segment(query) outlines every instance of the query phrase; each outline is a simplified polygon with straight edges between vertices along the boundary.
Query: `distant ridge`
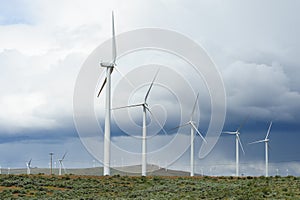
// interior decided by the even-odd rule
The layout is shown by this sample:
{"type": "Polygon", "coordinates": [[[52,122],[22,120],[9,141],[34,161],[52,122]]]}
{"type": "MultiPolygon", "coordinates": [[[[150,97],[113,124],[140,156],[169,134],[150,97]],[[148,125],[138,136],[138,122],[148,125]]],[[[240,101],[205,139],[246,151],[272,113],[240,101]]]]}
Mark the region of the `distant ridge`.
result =
{"type": "MultiPolygon", "coordinates": [[[[146,175],[153,176],[190,176],[189,172],[168,169],[164,168],[160,168],[159,166],[153,165],[148,165],[147,168],[149,171],[146,175]]],[[[135,165],[131,166],[127,166],[121,167],[111,168],[111,175],[132,176],[141,176],[141,165],[135,165]]],[[[103,167],[95,167],[91,168],[74,168],[66,169],[67,174],[82,175],[102,176],[103,174],[103,167]]],[[[31,174],[50,174],[50,169],[48,168],[31,168],[31,174]]],[[[28,169],[24,168],[18,168],[16,169],[10,169],[9,174],[26,174],[28,169]]],[[[54,167],[53,172],[54,175],[58,175],[59,169],[54,167]]],[[[8,174],[8,169],[2,168],[2,174],[8,174]]],[[[63,171],[62,175],[66,174],[64,172],[63,171]]]]}

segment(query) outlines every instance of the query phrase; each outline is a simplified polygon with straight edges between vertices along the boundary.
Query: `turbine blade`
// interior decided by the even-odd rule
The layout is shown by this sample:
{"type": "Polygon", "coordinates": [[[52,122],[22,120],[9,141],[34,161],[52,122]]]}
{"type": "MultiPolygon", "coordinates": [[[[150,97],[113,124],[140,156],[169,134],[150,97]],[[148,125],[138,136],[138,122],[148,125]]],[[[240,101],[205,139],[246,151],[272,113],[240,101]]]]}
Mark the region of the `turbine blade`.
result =
{"type": "Polygon", "coordinates": [[[236,134],[236,132],[229,131],[225,131],[221,133],[230,134],[236,134]]]}
{"type": "Polygon", "coordinates": [[[116,40],[115,33],[114,18],[114,13],[112,10],[112,38],[113,36],[112,41],[112,63],[115,65],[117,55],[116,40]]]}
{"type": "Polygon", "coordinates": [[[190,122],[186,122],[188,123],[183,124],[168,130],[168,132],[169,132],[176,129],[186,126],[190,124],[190,122]]]}
{"type": "Polygon", "coordinates": [[[236,132],[240,132],[238,131],[242,128],[249,118],[249,114],[240,125],[236,132]]]}
{"type": "Polygon", "coordinates": [[[141,106],[144,104],[135,104],[133,105],[129,105],[120,107],[112,108],[112,110],[114,110],[126,108],[135,107],[141,106]]]}
{"type": "Polygon", "coordinates": [[[194,130],[198,133],[205,143],[207,143],[207,142],[200,132],[194,124],[195,123],[190,123],[192,127],[193,129],[194,127],[194,130]]]}
{"type": "Polygon", "coordinates": [[[63,156],[61,160],[65,160],[64,159],[67,153],[67,151],[66,151],[63,156]]]}
{"type": "Polygon", "coordinates": [[[265,140],[268,139],[268,135],[269,136],[272,124],[272,121],[271,121],[268,129],[267,134],[265,138],[265,140]]]}
{"type": "Polygon", "coordinates": [[[199,93],[198,93],[195,101],[191,115],[190,119],[191,117],[191,121],[192,120],[195,110],[197,103],[199,95],[199,93]]]}
{"type": "Polygon", "coordinates": [[[106,77],[98,93],[97,97],[99,97],[101,92],[102,92],[103,89],[107,81],[107,79],[106,77]]]}
{"type": "Polygon", "coordinates": [[[121,72],[116,66],[114,67],[119,74],[130,84],[133,89],[134,87],[133,83],[121,72]]]}
{"type": "MultiPolygon", "coordinates": [[[[102,92],[103,89],[107,81],[107,79],[106,77],[98,93],[97,97],[99,97],[101,92],[102,92]]],[[[112,67],[110,73],[111,74],[112,74],[114,67],[112,67]]]]}
{"type": "Polygon", "coordinates": [[[145,106],[146,110],[148,110],[150,114],[160,127],[163,131],[165,134],[166,136],[167,134],[167,133],[163,127],[163,126],[156,117],[147,106],[145,106]]]}
{"type": "Polygon", "coordinates": [[[245,152],[242,144],[240,139],[239,135],[237,135],[239,144],[243,152],[244,155],[245,153],[245,152]]]}
{"type": "Polygon", "coordinates": [[[265,142],[265,140],[259,140],[257,141],[255,141],[247,144],[253,144],[265,142]]]}
{"type": "Polygon", "coordinates": [[[146,102],[152,87],[157,76],[159,71],[159,69],[158,69],[153,79],[153,81],[152,81],[150,86],[145,96],[144,101],[145,102],[146,102]]]}

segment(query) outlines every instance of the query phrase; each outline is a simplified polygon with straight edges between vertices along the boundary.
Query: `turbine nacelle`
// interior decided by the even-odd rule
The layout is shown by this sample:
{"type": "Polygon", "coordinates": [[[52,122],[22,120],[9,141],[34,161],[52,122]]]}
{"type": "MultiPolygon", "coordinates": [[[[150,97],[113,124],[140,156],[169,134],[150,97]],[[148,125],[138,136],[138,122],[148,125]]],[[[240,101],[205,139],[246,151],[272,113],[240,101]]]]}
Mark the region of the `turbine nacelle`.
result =
{"type": "Polygon", "coordinates": [[[191,124],[195,124],[195,121],[191,120],[188,122],[187,123],[191,124]]]}
{"type": "Polygon", "coordinates": [[[112,68],[115,67],[115,63],[103,62],[101,62],[100,65],[102,67],[108,68],[112,68]]]}
{"type": "Polygon", "coordinates": [[[222,133],[233,135],[239,135],[241,133],[237,131],[233,132],[229,131],[226,131],[222,133]]]}
{"type": "Polygon", "coordinates": [[[149,107],[147,103],[146,102],[139,104],[147,108],[148,110],[149,108],[149,107]]]}

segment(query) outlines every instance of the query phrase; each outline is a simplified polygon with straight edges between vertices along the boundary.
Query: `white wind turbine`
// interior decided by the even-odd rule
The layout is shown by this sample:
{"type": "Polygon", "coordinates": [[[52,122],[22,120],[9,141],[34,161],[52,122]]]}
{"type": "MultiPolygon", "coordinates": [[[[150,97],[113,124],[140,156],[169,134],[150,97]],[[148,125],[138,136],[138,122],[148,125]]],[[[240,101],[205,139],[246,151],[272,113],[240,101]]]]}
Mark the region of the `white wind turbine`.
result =
{"type": "Polygon", "coordinates": [[[146,176],[146,171],[147,171],[146,167],[147,163],[147,156],[146,139],[147,135],[146,112],[148,111],[156,122],[157,122],[160,127],[166,133],[159,121],[156,118],[152,113],[149,108],[147,101],[150,92],[153,86],[155,80],[158,74],[159,70],[156,73],[144,98],[144,102],[143,103],[130,105],[116,108],[113,110],[125,108],[136,107],[142,106],[143,110],[143,116],[142,135],[142,176],[146,176]]]}
{"type": "Polygon", "coordinates": [[[100,63],[101,67],[107,68],[106,69],[106,77],[101,87],[97,96],[98,98],[106,83],[106,95],[105,116],[105,122],[104,141],[104,151],[103,170],[103,174],[106,175],[110,175],[110,139],[111,129],[110,131],[111,123],[111,74],[113,71],[116,65],[116,59],[117,55],[116,42],[114,24],[114,14],[112,11],[112,61],[108,63],[106,62],[102,62],[100,63]]]}
{"type": "Polygon", "coordinates": [[[64,170],[66,174],[66,171],[63,164],[63,161],[67,153],[68,152],[65,152],[62,158],[58,160],[59,162],[59,175],[62,175],[62,167],[64,170]]]}
{"type": "Polygon", "coordinates": [[[239,135],[240,135],[240,132],[239,132],[242,127],[247,120],[247,117],[245,120],[236,131],[232,132],[233,131],[226,131],[222,133],[224,133],[234,135],[236,136],[236,176],[239,176],[239,146],[240,146],[244,154],[245,154],[245,152],[242,145],[239,135]]]}
{"type": "Polygon", "coordinates": [[[262,143],[263,141],[265,144],[265,174],[266,172],[265,176],[268,177],[268,146],[269,138],[268,138],[269,136],[272,124],[272,121],[271,121],[266,135],[265,139],[256,141],[249,143],[250,144],[262,143]]]}
{"type": "Polygon", "coordinates": [[[31,163],[32,159],[30,159],[27,163],[26,161],[27,172],[28,176],[31,172],[31,163]]]}
{"type": "Polygon", "coordinates": [[[177,129],[181,127],[183,127],[189,125],[190,127],[190,134],[191,132],[190,138],[191,142],[190,153],[190,176],[194,176],[194,140],[195,134],[194,136],[194,131],[196,131],[206,144],[207,142],[203,136],[197,128],[194,121],[193,122],[193,118],[196,107],[198,101],[199,93],[198,94],[195,101],[192,112],[190,116],[190,120],[187,122],[179,126],[172,129],[171,130],[177,129]]]}

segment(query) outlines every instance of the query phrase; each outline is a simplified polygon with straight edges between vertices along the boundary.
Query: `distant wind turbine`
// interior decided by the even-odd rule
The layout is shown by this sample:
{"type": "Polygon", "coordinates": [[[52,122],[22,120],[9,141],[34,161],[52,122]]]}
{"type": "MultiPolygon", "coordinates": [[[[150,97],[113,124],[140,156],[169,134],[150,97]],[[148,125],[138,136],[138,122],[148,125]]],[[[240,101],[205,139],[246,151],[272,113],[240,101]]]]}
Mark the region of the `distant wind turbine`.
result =
{"type": "Polygon", "coordinates": [[[65,168],[63,164],[63,161],[67,153],[68,152],[65,152],[62,158],[58,160],[59,162],[59,175],[62,175],[62,168],[63,168],[65,172],[66,174],[66,172],[65,168]]]}
{"type": "Polygon", "coordinates": [[[272,121],[271,121],[266,135],[265,139],[256,141],[249,143],[250,144],[262,143],[263,141],[265,144],[265,176],[268,177],[268,146],[269,138],[268,138],[269,136],[272,124],[272,121]]]}
{"type": "Polygon", "coordinates": [[[27,172],[28,176],[31,172],[31,163],[32,159],[30,159],[27,163],[26,161],[27,172]]]}
{"type": "Polygon", "coordinates": [[[147,100],[149,96],[151,90],[153,86],[155,80],[158,74],[159,70],[156,73],[144,98],[144,102],[139,104],[135,104],[121,107],[115,108],[112,110],[120,109],[124,108],[137,107],[141,106],[143,109],[143,116],[142,135],[142,176],[146,176],[146,171],[147,171],[146,167],[147,163],[147,156],[146,143],[147,131],[146,116],[146,112],[148,111],[156,122],[157,122],[160,127],[166,133],[160,123],[150,110],[148,105],[147,100]]]}
{"type": "Polygon", "coordinates": [[[179,126],[172,129],[171,130],[177,129],[181,127],[183,127],[189,125],[190,127],[190,134],[191,132],[190,138],[191,142],[190,157],[190,176],[194,176],[194,136],[194,130],[196,131],[206,144],[207,142],[203,136],[197,128],[194,121],[193,122],[193,118],[196,106],[198,101],[199,93],[198,94],[195,101],[192,112],[190,116],[190,120],[187,122],[179,126]]]}
{"type": "Polygon", "coordinates": [[[234,135],[236,136],[236,176],[239,176],[239,147],[240,145],[241,149],[245,155],[245,152],[242,145],[239,135],[240,135],[240,132],[239,132],[247,120],[249,118],[247,117],[237,130],[233,132],[231,131],[226,131],[222,133],[224,133],[234,135]]]}

